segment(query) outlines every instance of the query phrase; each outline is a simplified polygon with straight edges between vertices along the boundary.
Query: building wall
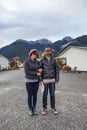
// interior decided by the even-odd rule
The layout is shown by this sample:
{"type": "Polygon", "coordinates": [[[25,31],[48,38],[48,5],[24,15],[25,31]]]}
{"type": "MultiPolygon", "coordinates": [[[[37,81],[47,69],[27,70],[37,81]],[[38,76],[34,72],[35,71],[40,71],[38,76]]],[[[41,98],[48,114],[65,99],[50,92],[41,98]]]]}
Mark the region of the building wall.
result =
{"type": "Polygon", "coordinates": [[[8,63],[9,63],[8,59],[4,58],[6,57],[0,56],[0,64],[1,68],[7,68],[8,67],[8,63]]]}
{"type": "Polygon", "coordinates": [[[65,52],[65,53],[58,57],[60,58],[64,58],[64,56],[67,60],[67,65],[70,65],[73,69],[76,65],[77,68],[77,70],[86,71],[87,71],[87,59],[86,61],[87,57],[87,50],[78,48],[71,47],[70,49],[65,52]]]}

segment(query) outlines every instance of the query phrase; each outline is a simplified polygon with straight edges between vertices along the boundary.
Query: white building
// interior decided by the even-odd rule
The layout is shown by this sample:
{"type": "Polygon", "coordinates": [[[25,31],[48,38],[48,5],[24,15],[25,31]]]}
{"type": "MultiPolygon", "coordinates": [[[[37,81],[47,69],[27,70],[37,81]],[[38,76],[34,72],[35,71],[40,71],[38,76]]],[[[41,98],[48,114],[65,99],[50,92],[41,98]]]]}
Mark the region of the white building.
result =
{"type": "Polygon", "coordinates": [[[0,56],[0,69],[7,68],[8,68],[9,61],[5,56],[1,55],[0,56]]]}
{"type": "Polygon", "coordinates": [[[65,59],[67,65],[68,65],[73,69],[75,67],[77,67],[77,70],[82,71],[87,71],[87,47],[73,46],[69,46],[61,52],[57,58],[60,58],[65,59]]]}

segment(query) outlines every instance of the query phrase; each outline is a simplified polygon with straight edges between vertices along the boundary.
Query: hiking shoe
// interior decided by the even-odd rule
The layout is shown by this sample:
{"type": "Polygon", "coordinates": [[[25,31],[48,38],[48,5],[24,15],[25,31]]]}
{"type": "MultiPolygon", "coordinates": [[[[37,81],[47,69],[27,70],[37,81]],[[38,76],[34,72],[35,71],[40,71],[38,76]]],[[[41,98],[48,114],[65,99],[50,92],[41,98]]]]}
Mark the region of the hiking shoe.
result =
{"type": "Polygon", "coordinates": [[[33,114],[32,110],[29,110],[28,114],[31,116],[33,116],[33,114]]]}
{"type": "Polygon", "coordinates": [[[42,110],[42,114],[45,115],[47,114],[46,109],[47,108],[43,108],[42,110]]]}
{"type": "Polygon", "coordinates": [[[58,110],[57,112],[56,108],[52,108],[52,113],[54,114],[58,114],[58,110]]]}

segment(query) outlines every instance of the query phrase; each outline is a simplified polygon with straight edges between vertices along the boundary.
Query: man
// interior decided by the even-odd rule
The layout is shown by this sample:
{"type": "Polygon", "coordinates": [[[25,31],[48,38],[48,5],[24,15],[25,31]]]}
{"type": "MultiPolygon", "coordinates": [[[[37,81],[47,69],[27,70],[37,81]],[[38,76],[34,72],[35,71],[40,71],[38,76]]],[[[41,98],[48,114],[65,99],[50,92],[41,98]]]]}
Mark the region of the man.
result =
{"type": "Polygon", "coordinates": [[[51,52],[51,48],[50,47],[46,47],[44,53],[44,55],[40,62],[40,69],[41,67],[43,71],[42,72],[42,81],[44,84],[44,89],[43,96],[42,100],[43,104],[42,114],[44,115],[48,112],[46,112],[47,106],[47,100],[48,90],[49,88],[50,96],[50,103],[52,111],[54,114],[58,114],[58,112],[55,107],[55,83],[59,81],[59,67],[56,61],[53,57],[51,52]]]}

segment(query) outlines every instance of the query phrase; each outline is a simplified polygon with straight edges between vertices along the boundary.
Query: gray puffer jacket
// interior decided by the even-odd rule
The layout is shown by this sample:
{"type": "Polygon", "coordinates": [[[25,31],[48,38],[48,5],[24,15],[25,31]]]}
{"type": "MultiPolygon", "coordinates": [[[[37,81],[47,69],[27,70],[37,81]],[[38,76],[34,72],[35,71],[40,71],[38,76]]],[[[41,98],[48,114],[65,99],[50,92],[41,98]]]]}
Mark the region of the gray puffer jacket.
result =
{"type": "Polygon", "coordinates": [[[31,79],[34,80],[38,79],[37,73],[38,71],[39,66],[39,62],[36,60],[32,61],[29,57],[25,62],[24,67],[25,72],[25,76],[27,79],[31,79]]]}
{"type": "Polygon", "coordinates": [[[44,57],[41,59],[39,67],[43,69],[42,75],[42,79],[48,79],[55,78],[56,81],[59,81],[59,66],[56,61],[56,59],[55,59],[51,56],[49,61],[48,63],[48,59],[45,57],[44,57]]]}

